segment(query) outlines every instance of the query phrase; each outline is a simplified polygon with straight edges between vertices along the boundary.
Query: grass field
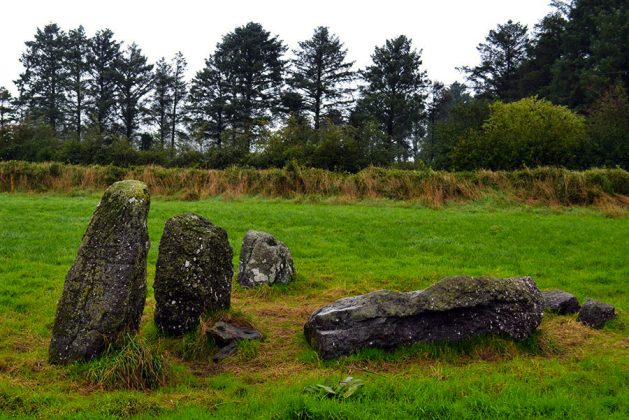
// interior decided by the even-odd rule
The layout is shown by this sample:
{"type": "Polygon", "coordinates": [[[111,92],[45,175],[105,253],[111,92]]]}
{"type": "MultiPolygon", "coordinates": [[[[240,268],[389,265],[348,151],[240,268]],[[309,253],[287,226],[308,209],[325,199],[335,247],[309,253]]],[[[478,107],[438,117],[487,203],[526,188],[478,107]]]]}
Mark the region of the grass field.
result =
{"type": "Polygon", "coordinates": [[[531,208],[486,201],[447,206],[439,210],[385,201],[346,205],[246,198],[225,201],[218,199],[189,202],[153,198],[149,220],[152,245],[148,261],[149,293],[141,334],[152,345],[163,349],[173,371],[171,384],[154,391],[107,390],[85,378],[86,366],[54,367],[47,364],[47,350],[56,303],[98,196],[71,196],[0,194],[0,415],[44,417],[59,416],[86,418],[115,416],[309,419],[418,418],[628,418],[629,408],[629,217],[609,218],[595,210],[580,208],[531,208]],[[417,345],[391,353],[371,351],[329,362],[321,362],[303,341],[302,325],[313,310],[338,298],[384,288],[404,291],[421,289],[449,274],[509,276],[532,275],[540,288],[562,288],[582,299],[587,296],[615,304],[620,316],[601,331],[590,330],[569,317],[549,316],[536,337],[522,344],[492,338],[458,346],[417,345]],[[261,329],[267,338],[258,345],[243,346],[238,354],[215,366],[203,357],[185,361],[178,350],[185,342],[157,338],[152,320],[154,305],[152,283],[160,235],[168,216],[192,210],[226,229],[237,261],[241,238],[250,227],[271,232],[291,247],[299,279],[289,286],[245,291],[235,285],[232,306],[261,329]],[[303,392],[305,385],[337,382],[349,374],[366,383],[359,393],[349,399],[330,399],[303,392]]]}

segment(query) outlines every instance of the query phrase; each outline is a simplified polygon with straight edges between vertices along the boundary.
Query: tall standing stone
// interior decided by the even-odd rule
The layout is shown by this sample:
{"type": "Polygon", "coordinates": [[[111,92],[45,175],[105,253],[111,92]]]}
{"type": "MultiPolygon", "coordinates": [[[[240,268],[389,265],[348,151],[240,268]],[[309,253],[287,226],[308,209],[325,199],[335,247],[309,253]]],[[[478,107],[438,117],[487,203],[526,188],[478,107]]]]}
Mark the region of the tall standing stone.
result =
{"type": "Polygon", "coordinates": [[[226,309],[230,307],[231,283],[233,272],[233,251],[229,243],[226,231],[197,214],[184,214],[173,217],[167,221],[160,243],[154,284],[156,304],[155,321],[159,330],[168,335],[180,335],[193,330],[197,327],[201,315],[215,310],[226,309]]]}
{"type": "Polygon", "coordinates": [[[49,351],[49,362],[56,364],[64,364],[74,360],[91,358],[103,352],[121,333],[138,330],[146,298],[146,261],[150,243],[147,228],[147,220],[150,204],[150,197],[147,186],[140,181],[128,180],[115,183],[106,190],[89,223],[73,265],[65,278],[64,289],[58,304],[49,351]]]}

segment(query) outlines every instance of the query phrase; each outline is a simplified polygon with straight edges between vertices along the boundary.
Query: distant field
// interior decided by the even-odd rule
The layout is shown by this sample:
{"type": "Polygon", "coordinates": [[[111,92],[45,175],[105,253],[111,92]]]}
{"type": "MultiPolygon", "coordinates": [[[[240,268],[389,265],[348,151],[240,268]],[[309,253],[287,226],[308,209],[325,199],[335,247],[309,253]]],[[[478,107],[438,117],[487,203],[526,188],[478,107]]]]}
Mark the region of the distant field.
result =
{"type": "Polygon", "coordinates": [[[154,197],[150,214],[149,294],[141,334],[153,343],[159,341],[152,320],[154,305],[152,286],[159,239],[167,217],[192,210],[226,229],[237,258],[241,239],[249,228],[271,232],[291,248],[298,273],[297,282],[285,287],[244,290],[235,285],[232,307],[250,318],[268,338],[213,367],[208,360],[183,361],[175,350],[178,343],[166,343],[176,382],[154,392],[108,391],[87,382],[79,367],[57,368],[47,365],[47,348],[57,299],[98,197],[0,193],[0,416],[29,416],[112,417],[133,415],[175,417],[333,419],[396,418],[628,418],[629,409],[629,217],[611,218],[596,210],[580,208],[532,208],[486,200],[447,206],[438,210],[400,202],[368,201],[346,205],[249,198],[177,201],[154,197]],[[369,351],[333,362],[321,362],[304,342],[302,326],[311,311],[340,297],[386,288],[405,291],[424,288],[445,276],[459,274],[505,276],[532,275],[540,288],[561,288],[582,298],[591,297],[616,305],[620,316],[600,332],[577,325],[573,317],[548,317],[534,341],[517,345],[505,340],[486,340],[464,346],[415,346],[392,353],[369,351]],[[345,400],[324,399],[302,392],[305,386],[343,378],[349,374],[366,382],[358,396],[345,400]]]}

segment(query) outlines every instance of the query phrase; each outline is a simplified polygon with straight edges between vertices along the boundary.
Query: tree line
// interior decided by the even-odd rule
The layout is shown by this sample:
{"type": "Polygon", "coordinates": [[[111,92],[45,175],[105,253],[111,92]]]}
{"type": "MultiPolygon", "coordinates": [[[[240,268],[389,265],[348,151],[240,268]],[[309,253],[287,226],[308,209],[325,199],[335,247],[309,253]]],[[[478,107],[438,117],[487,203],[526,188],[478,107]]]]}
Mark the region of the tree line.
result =
{"type": "Polygon", "coordinates": [[[235,164],[259,167],[283,166],[289,162],[330,169],[354,171],[369,165],[428,166],[440,169],[511,169],[524,166],[559,165],[572,167],[611,166],[629,167],[629,9],[625,0],[575,0],[570,2],[554,1],[554,10],[531,29],[511,20],[492,29],[478,48],[480,65],[459,68],[466,80],[448,85],[429,79],[422,62],[422,52],[404,34],[388,40],[374,49],[369,66],[357,70],[340,38],[325,27],[314,28],[312,37],[299,43],[291,53],[285,43],[254,21],[225,34],[191,80],[186,80],[187,62],[182,53],[150,63],[137,44],[124,45],[109,29],[100,30],[89,38],[82,26],[66,31],[53,23],[38,29],[19,60],[24,68],[14,84],[18,93],[14,98],[6,88],[0,88],[0,159],[43,160],[124,165],[150,163],[185,166],[222,167],[235,164]]]}

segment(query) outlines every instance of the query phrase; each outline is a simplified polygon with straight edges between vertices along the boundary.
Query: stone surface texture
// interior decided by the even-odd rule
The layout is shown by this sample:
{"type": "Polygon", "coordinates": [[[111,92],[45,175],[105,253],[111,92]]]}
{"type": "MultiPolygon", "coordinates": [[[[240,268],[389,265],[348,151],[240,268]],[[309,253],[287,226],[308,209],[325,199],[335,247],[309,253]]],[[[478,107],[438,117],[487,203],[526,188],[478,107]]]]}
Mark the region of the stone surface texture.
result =
{"type": "Polygon", "coordinates": [[[198,326],[201,315],[230,308],[231,285],[233,273],[233,251],[229,243],[226,231],[199,215],[189,213],[172,217],[167,221],[160,241],[154,286],[156,304],[155,321],[159,330],[166,335],[178,336],[194,330],[198,326]]]}
{"type": "Polygon", "coordinates": [[[115,183],[107,189],[93,214],[83,238],[76,258],[65,279],[63,292],[58,304],[49,351],[49,362],[56,364],[64,364],[74,360],[89,359],[103,352],[110,343],[126,332],[131,332],[138,329],[145,303],[147,285],[146,280],[146,264],[149,242],[147,220],[150,204],[150,198],[147,186],[140,181],[128,180],[115,183]]]}
{"type": "Polygon", "coordinates": [[[290,251],[286,245],[276,239],[268,233],[256,231],[249,231],[244,237],[240,255],[240,260],[238,272],[238,283],[244,287],[250,288],[266,284],[271,285],[277,283],[287,284],[293,280],[295,276],[295,270],[293,260],[290,251]]]}
{"type": "Polygon", "coordinates": [[[561,315],[565,315],[577,313],[580,308],[579,302],[575,296],[569,293],[559,290],[551,290],[547,291],[543,291],[542,294],[545,304],[545,311],[549,311],[561,315]]]}
{"type": "Polygon", "coordinates": [[[587,326],[598,329],[602,328],[607,322],[615,318],[615,307],[605,303],[590,299],[586,299],[577,316],[577,320],[587,326]]]}
{"type": "Polygon", "coordinates": [[[445,278],[425,290],[405,293],[384,290],[339,300],[314,312],[310,317],[304,327],[305,336],[313,348],[325,359],[351,354],[365,347],[374,347],[388,349],[421,341],[428,342],[454,342],[485,335],[497,335],[519,340],[527,338],[539,325],[542,319],[544,303],[542,296],[531,277],[523,277],[504,279],[459,276],[445,278]]]}

